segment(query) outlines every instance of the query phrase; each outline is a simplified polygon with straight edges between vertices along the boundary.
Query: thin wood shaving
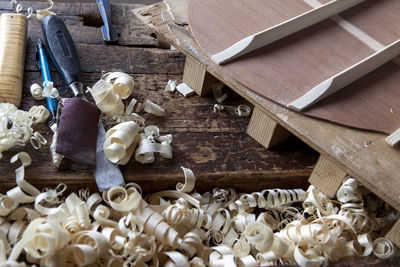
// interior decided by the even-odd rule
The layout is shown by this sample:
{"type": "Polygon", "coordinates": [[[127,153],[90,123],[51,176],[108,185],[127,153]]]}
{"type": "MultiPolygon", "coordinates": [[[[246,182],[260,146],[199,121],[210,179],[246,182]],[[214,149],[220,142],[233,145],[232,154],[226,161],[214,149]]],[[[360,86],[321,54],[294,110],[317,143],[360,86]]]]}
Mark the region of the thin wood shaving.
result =
{"type": "Polygon", "coordinates": [[[106,134],[106,139],[104,143],[104,152],[106,156],[111,162],[124,165],[124,164],[128,163],[132,155],[136,148],[137,144],[137,140],[136,138],[139,132],[139,128],[137,124],[132,121],[128,121],[119,124],[108,130],[106,134]]]}
{"type": "Polygon", "coordinates": [[[124,105],[121,99],[118,95],[113,89],[113,85],[109,82],[101,79],[97,82],[96,82],[92,88],[88,88],[88,90],[92,95],[95,101],[98,108],[110,118],[114,116],[121,116],[124,112],[124,105]]]}
{"type": "Polygon", "coordinates": [[[129,97],[131,94],[134,88],[135,83],[134,82],[133,78],[129,75],[121,72],[111,72],[103,75],[102,79],[112,84],[112,88],[115,92],[121,99],[125,99],[129,97]]]}
{"type": "MultiPolygon", "coordinates": [[[[183,168],[186,182],[176,186],[179,191],[171,190],[163,191],[150,195],[146,200],[142,198],[140,187],[135,184],[114,187],[103,193],[103,200],[97,192],[89,196],[87,191],[69,195],[64,201],[61,197],[67,186],[61,185],[54,189],[46,189],[41,192],[24,180],[24,169],[32,163],[29,155],[23,152],[11,158],[11,162],[20,162],[21,166],[16,169],[17,187],[0,196],[0,266],[28,266],[19,260],[42,266],[83,266],[92,265],[115,266],[261,266],[288,263],[303,266],[319,266],[324,263],[346,260],[355,260],[375,256],[383,259],[398,255],[398,251],[388,239],[379,237],[372,241],[372,233],[365,233],[366,228],[356,226],[360,223],[352,218],[360,212],[348,207],[350,203],[363,203],[363,197],[355,180],[351,178],[345,180],[338,192],[338,201],[333,202],[312,186],[306,191],[277,189],[238,195],[233,190],[215,189],[202,195],[197,193],[188,194],[194,187],[194,176],[191,170],[183,168]],[[34,203],[34,209],[29,208],[25,203],[34,203]]],[[[157,136],[157,128],[149,128],[146,133],[153,132],[157,136]]],[[[363,204],[356,209],[365,209],[363,204]]]]}
{"type": "Polygon", "coordinates": [[[147,99],[146,100],[143,104],[144,106],[144,110],[145,112],[153,114],[157,116],[163,116],[165,115],[165,111],[159,106],[153,102],[147,99]]]}
{"type": "Polygon", "coordinates": [[[174,92],[176,88],[176,85],[177,81],[175,80],[169,80],[167,83],[165,90],[165,91],[170,92],[174,92]]]}
{"type": "Polygon", "coordinates": [[[168,134],[169,135],[162,136],[159,134],[159,130],[157,126],[150,125],[152,126],[148,126],[144,129],[144,133],[140,133],[138,137],[139,143],[138,147],[135,152],[135,158],[138,162],[145,163],[151,163],[155,160],[154,153],[159,153],[163,158],[170,159],[172,158],[172,150],[171,145],[172,139],[172,135],[168,134]]]}
{"type": "Polygon", "coordinates": [[[217,111],[222,111],[226,109],[229,110],[233,110],[235,113],[236,114],[241,117],[249,117],[251,114],[251,109],[249,106],[245,105],[238,105],[237,107],[227,106],[228,105],[215,104],[214,106],[214,110],[215,114],[217,111]]]}
{"type": "Polygon", "coordinates": [[[45,0],[49,3],[49,7],[41,10],[38,10],[36,11],[37,19],[41,21],[42,20],[48,15],[53,14],[55,14],[56,13],[50,10],[52,9],[54,4],[52,0],[45,0]]]}
{"type": "Polygon", "coordinates": [[[36,83],[35,83],[31,85],[30,90],[32,97],[36,100],[41,100],[45,98],[42,95],[42,91],[43,91],[41,87],[41,86],[36,83]]]}
{"type": "Polygon", "coordinates": [[[35,148],[40,148],[41,145],[47,142],[40,133],[35,133],[32,128],[33,125],[47,120],[50,114],[48,110],[43,106],[34,106],[28,111],[19,110],[14,105],[7,103],[0,103],[0,159],[2,156],[2,152],[10,149],[16,146],[24,146],[26,142],[30,141],[35,148]]]}

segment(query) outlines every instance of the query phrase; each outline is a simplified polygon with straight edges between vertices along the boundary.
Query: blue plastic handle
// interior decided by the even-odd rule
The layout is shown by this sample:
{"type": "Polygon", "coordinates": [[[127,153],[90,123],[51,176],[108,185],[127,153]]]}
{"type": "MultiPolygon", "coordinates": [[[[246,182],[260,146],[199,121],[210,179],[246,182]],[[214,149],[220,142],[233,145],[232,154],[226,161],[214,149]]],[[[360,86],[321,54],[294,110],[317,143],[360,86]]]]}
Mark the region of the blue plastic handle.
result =
{"type": "MultiPolygon", "coordinates": [[[[42,77],[44,87],[45,85],[46,87],[48,83],[52,81],[51,78],[48,62],[45,49],[43,43],[41,39],[39,39],[37,43],[37,48],[38,58],[40,66],[42,77]]],[[[52,120],[55,121],[57,112],[58,103],[57,99],[50,97],[46,97],[46,102],[49,110],[51,114],[52,120]]]]}

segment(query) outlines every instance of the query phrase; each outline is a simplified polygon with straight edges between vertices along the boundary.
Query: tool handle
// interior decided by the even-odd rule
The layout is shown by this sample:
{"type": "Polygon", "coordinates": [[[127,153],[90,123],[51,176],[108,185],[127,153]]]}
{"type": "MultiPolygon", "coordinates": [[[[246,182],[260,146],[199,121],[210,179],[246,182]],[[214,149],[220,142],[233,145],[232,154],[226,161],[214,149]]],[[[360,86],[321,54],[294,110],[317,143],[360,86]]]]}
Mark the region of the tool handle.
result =
{"type": "Polygon", "coordinates": [[[61,18],[56,15],[47,15],[42,21],[42,27],[45,41],[50,55],[58,71],[68,86],[75,82],[81,82],[81,71],[79,59],[76,49],[71,36],[66,26],[61,18]]]}
{"type": "Polygon", "coordinates": [[[25,56],[27,29],[27,19],[25,15],[12,13],[3,13],[0,18],[0,102],[7,102],[19,106],[21,101],[22,91],[25,56]]]}
{"type": "Polygon", "coordinates": [[[97,3],[99,8],[99,11],[104,22],[108,21],[108,17],[109,18],[111,17],[110,6],[108,0],[96,0],[97,3]]]}
{"type": "Polygon", "coordinates": [[[47,84],[47,83],[52,81],[51,78],[48,62],[46,54],[46,51],[42,40],[40,39],[38,39],[37,44],[37,54],[36,54],[38,66],[39,66],[42,74],[42,79],[45,87],[47,84]]]}
{"type": "MultiPolygon", "coordinates": [[[[38,64],[39,64],[42,75],[43,85],[47,86],[48,83],[52,81],[51,77],[45,48],[43,43],[41,39],[38,39],[37,46],[37,56],[38,64]]],[[[51,115],[53,121],[56,121],[56,115],[58,106],[58,102],[57,99],[50,97],[46,97],[46,102],[51,115]]]]}

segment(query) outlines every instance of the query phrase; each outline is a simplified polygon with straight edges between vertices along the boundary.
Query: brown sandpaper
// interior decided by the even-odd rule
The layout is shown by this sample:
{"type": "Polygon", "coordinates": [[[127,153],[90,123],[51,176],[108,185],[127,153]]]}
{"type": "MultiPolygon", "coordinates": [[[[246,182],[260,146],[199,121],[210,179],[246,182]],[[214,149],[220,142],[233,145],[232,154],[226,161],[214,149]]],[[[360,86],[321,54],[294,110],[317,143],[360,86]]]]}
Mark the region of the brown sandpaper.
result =
{"type": "MultiPolygon", "coordinates": [[[[222,66],[223,73],[235,79],[249,89],[282,105],[286,106],[320,83],[374,53],[372,49],[331,20],[327,19],[304,30],[238,58],[227,64],[222,66]]],[[[204,51],[210,56],[222,51],[241,39],[312,9],[301,0],[190,0],[188,10],[188,17],[190,28],[196,40],[204,51]]],[[[400,127],[400,109],[398,105],[400,98],[400,66],[390,62],[304,111],[308,115],[348,126],[391,134],[400,127]]],[[[384,45],[388,45],[400,38],[400,0],[370,0],[340,14],[344,18],[384,45]]]]}
{"type": "Polygon", "coordinates": [[[96,147],[98,131],[98,126],[100,111],[95,105],[79,98],[70,98],[65,100],[58,127],[58,135],[56,145],[56,152],[61,154],[73,160],[94,166],[95,164],[96,147]]]}

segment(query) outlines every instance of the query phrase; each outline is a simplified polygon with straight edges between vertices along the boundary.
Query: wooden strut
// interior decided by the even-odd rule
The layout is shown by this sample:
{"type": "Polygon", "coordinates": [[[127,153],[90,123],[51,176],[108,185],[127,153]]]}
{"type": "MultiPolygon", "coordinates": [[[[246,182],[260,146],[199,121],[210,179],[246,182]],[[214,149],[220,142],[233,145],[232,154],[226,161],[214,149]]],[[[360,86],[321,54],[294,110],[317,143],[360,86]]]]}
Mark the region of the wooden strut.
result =
{"type": "Polygon", "coordinates": [[[223,64],[228,62],[233,59],[267,45],[301,30],[330,17],[364,1],[365,0],[336,0],[316,8],[267,29],[247,37],[239,41],[223,51],[212,56],[212,60],[219,64],[223,64]]]}
{"type": "Polygon", "coordinates": [[[391,146],[393,147],[399,143],[400,141],[400,128],[393,133],[387,137],[386,137],[385,141],[391,146]]]}
{"type": "Polygon", "coordinates": [[[288,107],[292,108],[298,111],[301,111],[306,108],[343,88],[353,82],[357,80],[391,60],[400,54],[400,39],[383,49],[377,52],[330,78],[319,84],[299,98],[289,104],[288,107]]]}

